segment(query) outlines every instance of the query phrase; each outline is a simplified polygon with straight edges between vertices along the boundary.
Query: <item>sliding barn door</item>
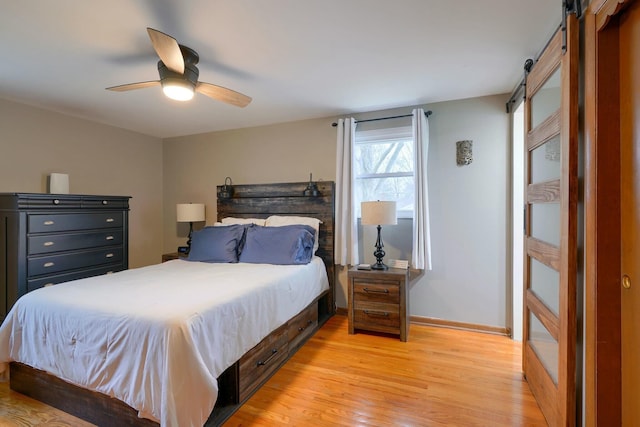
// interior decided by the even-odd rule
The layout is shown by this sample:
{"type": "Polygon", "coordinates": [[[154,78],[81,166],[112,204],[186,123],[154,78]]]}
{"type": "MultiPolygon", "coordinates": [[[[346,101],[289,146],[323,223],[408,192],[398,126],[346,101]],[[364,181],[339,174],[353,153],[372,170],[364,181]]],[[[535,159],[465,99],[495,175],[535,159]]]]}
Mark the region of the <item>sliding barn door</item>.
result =
{"type": "Polygon", "coordinates": [[[526,81],[525,126],[526,130],[525,165],[525,222],[524,299],[523,370],[529,385],[550,426],[571,426],[575,425],[576,341],[577,181],[578,35],[578,22],[574,15],[567,15],[565,32],[559,29],[528,75],[526,81]]]}

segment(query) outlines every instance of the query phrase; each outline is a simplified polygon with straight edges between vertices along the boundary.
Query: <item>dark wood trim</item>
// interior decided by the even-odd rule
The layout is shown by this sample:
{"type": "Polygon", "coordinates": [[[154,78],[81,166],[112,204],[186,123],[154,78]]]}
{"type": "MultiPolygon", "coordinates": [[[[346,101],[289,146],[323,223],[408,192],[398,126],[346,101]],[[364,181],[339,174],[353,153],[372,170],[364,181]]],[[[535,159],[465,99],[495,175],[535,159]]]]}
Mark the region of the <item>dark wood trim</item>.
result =
{"type": "Polygon", "coordinates": [[[560,264],[560,251],[558,247],[532,237],[526,237],[526,246],[527,254],[549,267],[559,272],[560,264]]]}
{"type": "Polygon", "coordinates": [[[608,425],[622,425],[622,414],[620,264],[621,260],[620,243],[620,153],[619,40],[617,14],[632,1],[598,0],[590,4],[585,17],[585,147],[586,154],[585,177],[585,399],[585,422],[587,426],[608,425]]]}

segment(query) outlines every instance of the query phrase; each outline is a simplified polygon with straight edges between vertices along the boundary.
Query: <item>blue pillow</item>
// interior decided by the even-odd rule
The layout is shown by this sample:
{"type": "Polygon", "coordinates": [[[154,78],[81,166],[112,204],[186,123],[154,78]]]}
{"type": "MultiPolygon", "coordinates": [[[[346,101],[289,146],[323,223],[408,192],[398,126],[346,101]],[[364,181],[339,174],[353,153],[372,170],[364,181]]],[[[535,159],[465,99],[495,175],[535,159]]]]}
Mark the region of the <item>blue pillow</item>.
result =
{"type": "Polygon", "coordinates": [[[200,261],[214,263],[238,263],[238,248],[244,234],[245,227],[241,225],[232,225],[221,227],[206,227],[198,231],[193,232],[190,251],[187,260],[192,261],[200,261]]]}
{"type": "Polygon", "coordinates": [[[302,225],[295,225],[272,227],[254,225],[247,228],[245,236],[244,246],[238,261],[248,263],[258,263],[284,265],[295,264],[308,264],[313,256],[313,248],[315,237],[315,231],[312,226],[302,225]]]}

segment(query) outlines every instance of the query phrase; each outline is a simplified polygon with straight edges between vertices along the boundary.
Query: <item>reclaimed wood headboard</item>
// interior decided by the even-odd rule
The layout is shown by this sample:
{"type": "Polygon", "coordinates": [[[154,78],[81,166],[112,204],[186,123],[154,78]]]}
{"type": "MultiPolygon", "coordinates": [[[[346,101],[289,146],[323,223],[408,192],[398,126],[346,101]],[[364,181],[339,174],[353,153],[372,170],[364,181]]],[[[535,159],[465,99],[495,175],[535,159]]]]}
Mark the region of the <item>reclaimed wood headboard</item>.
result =
{"type": "Polygon", "coordinates": [[[335,185],[333,181],[317,181],[318,195],[312,196],[304,195],[309,182],[265,184],[233,185],[231,197],[219,197],[225,186],[221,185],[217,186],[217,218],[219,222],[226,217],[257,218],[266,218],[271,215],[286,215],[307,216],[317,218],[322,221],[319,232],[319,247],[317,253],[324,261],[327,271],[330,288],[328,294],[323,297],[319,305],[320,313],[320,318],[323,322],[335,312],[335,268],[334,251],[335,185]]]}

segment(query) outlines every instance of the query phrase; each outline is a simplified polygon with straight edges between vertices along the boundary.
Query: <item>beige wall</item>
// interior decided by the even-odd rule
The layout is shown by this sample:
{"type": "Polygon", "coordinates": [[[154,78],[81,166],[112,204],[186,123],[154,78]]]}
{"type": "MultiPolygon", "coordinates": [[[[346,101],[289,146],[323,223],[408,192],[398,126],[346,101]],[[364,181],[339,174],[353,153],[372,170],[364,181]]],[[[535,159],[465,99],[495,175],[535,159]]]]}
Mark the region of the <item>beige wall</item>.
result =
{"type": "Polygon", "coordinates": [[[206,203],[207,224],[212,224],[216,219],[216,186],[224,184],[225,177],[230,176],[234,184],[270,183],[308,181],[310,171],[314,180],[335,180],[335,129],[331,125],[332,119],[315,119],[282,124],[166,139],[164,145],[164,252],[176,251],[177,246],[185,244],[189,225],[176,223],[176,203],[206,203]]]}
{"type": "Polygon", "coordinates": [[[160,139],[4,100],[0,100],[0,192],[47,192],[47,177],[52,171],[70,174],[70,193],[131,196],[129,220],[130,268],[160,262],[162,250],[162,143],[160,139]]]}

